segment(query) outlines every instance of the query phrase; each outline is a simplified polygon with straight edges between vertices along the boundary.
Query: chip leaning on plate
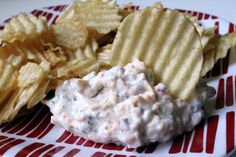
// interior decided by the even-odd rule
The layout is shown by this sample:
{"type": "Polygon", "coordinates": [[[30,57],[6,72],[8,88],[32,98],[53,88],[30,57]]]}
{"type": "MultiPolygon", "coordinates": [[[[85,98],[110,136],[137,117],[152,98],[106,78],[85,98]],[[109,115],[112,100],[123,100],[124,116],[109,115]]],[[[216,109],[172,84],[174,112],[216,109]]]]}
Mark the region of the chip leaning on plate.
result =
{"type": "Polygon", "coordinates": [[[123,8],[129,8],[130,4],[126,6],[118,6],[115,1],[91,0],[82,1],[78,0],[68,6],[57,19],[55,24],[49,26],[45,17],[36,17],[30,14],[21,13],[11,18],[0,32],[0,111],[1,115],[0,124],[13,120],[22,107],[30,109],[42,101],[48,105],[53,113],[52,122],[61,126],[77,135],[99,142],[107,143],[112,142],[134,147],[156,141],[164,142],[177,135],[190,130],[197,125],[204,115],[201,108],[214,93],[213,89],[205,85],[201,79],[213,66],[219,59],[225,57],[229,49],[236,45],[236,32],[220,35],[214,33],[214,28],[203,28],[195,17],[170,9],[164,9],[160,2],[140,10],[133,11],[127,10],[123,12],[123,8]],[[79,113],[63,113],[68,119],[63,119],[56,111],[61,107],[69,109],[77,107],[79,113]],[[104,121],[102,117],[97,114],[100,112],[108,114],[116,108],[123,116],[115,112],[112,121],[104,121]],[[43,101],[50,90],[56,90],[56,96],[51,100],[43,101]],[[105,97],[112,99],[115,94],[117,98],[108,102],[99,102],[105,97]],[[62,89],[76,90],[77,94],[65,93],[62,89]],[[185,121],[186,115],[198,115],[195,122],[192,117],[185,121]],[[73,114],[79,115],[80,120],[74,121],[69,119],[74,119],[73,114]],[[197,108],[195,112],[188,109],[191,105],[197,108]],[[91,122],[91,126],[82,124],[85,122],[91,122]],[[114,127],[106,131],[106,125],[114,127]],[[128,138],[125,133],[131,134],[135,135],[128,138]],[[142,111],[136,113],[136,107],[142,111]],[[128,111],[136,115],[130,116],[128,111]],[[102,109],[109,109],[105,113],[102,109]],[[177,122],[178,117],[182,123],[177,122]],[[140,126],[145,126],[143,131],[140,126]],[[156,124],[160,128],[154,127],[156,124]],[[69,99],[71,95],[75,96],[69,99]],[[99,127],[95,126],[100,123],[99,127]]]}

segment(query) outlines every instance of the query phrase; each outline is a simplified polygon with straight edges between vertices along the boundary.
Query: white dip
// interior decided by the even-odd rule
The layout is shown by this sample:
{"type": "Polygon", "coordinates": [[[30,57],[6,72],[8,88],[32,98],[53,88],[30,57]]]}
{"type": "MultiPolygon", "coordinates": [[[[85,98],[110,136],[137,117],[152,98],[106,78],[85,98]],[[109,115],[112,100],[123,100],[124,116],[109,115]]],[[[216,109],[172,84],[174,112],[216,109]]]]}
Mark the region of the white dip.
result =
{"type": "Polygon", "coordinates": [[[197,88],[197,96],[188,101],[173,100],[164,84],[160,83],[154,87],[153,73],[145,67],[142,61],[136,61],[123,67],[118,66],[106,71],[102,71],[98,73],[90,73],[82,79],[72,79],[66,81],[60,86],[56,90],[54,98],[47,102],[53,115],[51,119],[52,123],[56,124],[77,135],[97,142],[106,143],[115,143],[135,148],[155,141],[164,142],[181,133],[191,130],[200,122],[204,115],[204,113],[201,107],[205,104],[207,100],[215,94],[215,90],[204,83],[199,84],[197,88]]]}

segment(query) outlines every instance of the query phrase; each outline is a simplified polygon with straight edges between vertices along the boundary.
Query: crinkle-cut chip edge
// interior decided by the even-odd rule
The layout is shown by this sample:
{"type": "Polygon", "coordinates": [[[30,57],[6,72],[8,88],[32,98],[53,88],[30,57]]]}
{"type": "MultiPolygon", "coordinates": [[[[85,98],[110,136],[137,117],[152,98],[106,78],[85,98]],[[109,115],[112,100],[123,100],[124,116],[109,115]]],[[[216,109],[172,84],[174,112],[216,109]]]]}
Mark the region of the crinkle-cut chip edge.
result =
{"type": "Polygon", "coordinates": [[[32,39],[38,36],[44,32],[45,32],[49,31],[49,27],[48,27],[46,18],[44,17],[35,17],[34,15],[30,14],[21,13],[13,17],[12,18],[12,19],[6,23],[4,28],[1,32],[1,38],[11,43],[18,40],[21,41],[23,41],[27,39],[32,39]],[[26,27],[29,26],[31,27],[26,27]]]}
{"type": "Polygon", "coordinates": [[[89,58],[85,60],[78,60],[78,59],[67,62],[66,64],[61,67],[60,66],[57,70],[56,68],[57,78],[66,77],[75,77],[77,76],[82,77],[87,74],[94,70],[95,71],[99,70],[99,65],[96,59],[97,58],[89,58]]]}

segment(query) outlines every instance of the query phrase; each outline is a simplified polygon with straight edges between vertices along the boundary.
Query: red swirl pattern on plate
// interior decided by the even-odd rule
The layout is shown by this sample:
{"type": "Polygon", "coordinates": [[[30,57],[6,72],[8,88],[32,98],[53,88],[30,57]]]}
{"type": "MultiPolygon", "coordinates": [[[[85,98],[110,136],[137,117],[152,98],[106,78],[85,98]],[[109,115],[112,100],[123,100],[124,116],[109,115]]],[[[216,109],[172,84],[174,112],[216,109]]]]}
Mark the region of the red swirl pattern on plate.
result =
{"type": "MultiPolygon", "coordinates": [[[[209,84],[214,86],[217,90],[216,98],[210,103],[206,109],[209,116],[204,120],[192,131],[179,136],[171,142],[164,144],[155,143],[135,149],[128,148],[111,144],[106,145],[87,140],[81,137],[77,137],[66,131],[61,128],[57,127],[50,123],[50,118],[51,114],[46,106],[41,105],[36,113],[32,113],[25,117],[21,117],[9,123],[5,124],[0,127],[0,156],[16,156],[21,157],[26,156],[35,157],[41,155],[45,157],[54,155],[67,157],[78,156],[105,157],[125,157],[169,155],[178,156],[188,156],[192,153],[196,153],[202,156],[224,156],[231,153],[235,148],[235,113],[236,107],[235,103],[236,95],[236,75],[232,69],[236,68],[231,63],[236,60],[235,52],[229,52],[226,58],[219,60],[212,70],[207,74],[206,78],[210,80],[209,84]],[[213,78],[215,81],[211,82],[213,78]]],[[[219,26],[215,33],[222,33],[233,32],[235,28],[234,24],[225,21],[215,16],[209,14],[193,11],[179,9],[180,12],[189,13],[198,18],[203,23],[211,23],[212,25],[219,26]]],[[[67,6],[65,5],[58,5],[34,10],[30,12],[36,16],[44,16],[48,19],[49,24],[53,24],[62,10],[67,6]]],[[[138,10],[140,6],[132,6],[131,10],[138,10]]],[[[6,19],[5,23],[10,19],[6,19]]],[[[0,25],[0,29],[4,28],[0,25]]]]}

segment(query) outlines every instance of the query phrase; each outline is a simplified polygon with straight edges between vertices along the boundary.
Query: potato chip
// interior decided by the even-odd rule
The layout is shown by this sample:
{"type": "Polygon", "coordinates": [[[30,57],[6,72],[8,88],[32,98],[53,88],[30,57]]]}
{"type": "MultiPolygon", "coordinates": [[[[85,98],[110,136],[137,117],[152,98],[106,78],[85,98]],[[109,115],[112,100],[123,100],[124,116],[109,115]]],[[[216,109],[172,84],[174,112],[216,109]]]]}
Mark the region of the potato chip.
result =
{"type": "MultiPolygon", "coordinates": [[[[16,41],[12,43],[8,43],[4,45],[6,46],[0,47],[0,58],[4,58],[9,60],[10,58],[12,61],[13,57],[12,59],[13,56],[18,56],[18,61],[20,61],[22,57],[22,63],[28,60],[34,61],[40,63],[42,59],[41,60],[37,54],[39,53],[37,49],[38,46],[32,45],[31,45],[33,48],[28,47],[26,44],[21,42],[16,41]]],[[[45,58],[44,59],[45,61],[45,58]]]]}
{"type": "Polygon", "coordinates": [[[17,69],[19,69],[19,68],[23,63],[23,56],[17,55],[19,56],[17,56],[13,54],[11,55],[7,58],[7,62],[12,65],[17,69]]]}
{"type": "Polygon", "coordinates": [[[19,88],[15,90],[6,98],[8,99],[4,99],[6,100],[2,102],[4,103],[1,103],[0,110],[0,124],[7,122],[8,122],[14,119],[18,112],[19,111],[14,110],[14,108],[18,99],[18,98],[22,92],[23,90],[23,88],[19,88]]]}
{"type": "Polygon", "coordinates": [[[30,98],[27,103],[27,108],[31,108],[37,104],[46,97],[48,85],[49,85],[50,80],[46,79],[47,80],[43,80],[40,85],[39,85],[37,89],[30,98]]]}
{"type": "Polygon", "coordinates": [[[26,87],[33,83],[38,81],[42,79],[44,76],[45,78],[45,73],[41,67],[37,64],[36,63],[28,62],[27,64],[21,67],[19,71],[19,75],[17,79],[18,81],[18,86],[21,87],[26,87]]]}
{"type": "Polygon", "coordinates": [[[216,48],[221,37],[221,35],[216,35],[211,39],[210,40],[205,48],[204,47],[203,54],[203,63],[201,72],[201,76],[205,76],[205,75],[209,70],[213,68],[214,64],[216,63],[215,58],[216,52],[216,48]]]}
{"type": "Polygon", "coordinates": [[[57,70],[56,68],[57,73],[57,77],[59,78],[64,77],[68,78],[77,77],[82,77],[93,71],[98,71],[99,69],[99,64],[96,59],[97,58],[92,57],[85,60],[78,60],[78,59],[67,62],[66,64],[61,67],[60,66],[57,70]]]}
{"type": "Polygon", "coordinates": [[[14,42],[12,41],[18,40],[23,41],[28,38],[33,38],[37,36],[43,32],[48,31],[48,27],[46,18],[44,17],[35,17],[34,15],[30,14],[26,15],[25,13],[21,13],[16,16],[12,17],[9,22],[7,22],[4,26],[4,28],[0,34],[2,39],[9,42],[14,42]]]}
{"type": "Polygon", "coordinates": [[[5,58],[16,65],[13,66],[19,66],[29,61],[32,62],[39,64],[46,61],[50,62],[52,66],[56,66],[57,64],[64,63],[67,59],[63,49],[61,47],[53,45],[52,43],[46,43],[41,40],[37,40],[39,41],[31,42],[22,42],[16,41],[12,43],[8,43],[3,47],[0,48],[0,58],[5,58]]]}
{"type": "Polygon", "coordinates": [[[87,58],[83,52],[81,48],[76,49],[78,50],[72,51],[68,49],[66,49],[66,52],[65,50],[68,60],[69,61],[77,59],[80,60],[85,60],[87,58]]]}
{"type": "Polygon", "coordinates": [[[118,15],[118,7],[114,5],[115,6],[112,6],[106,3],[102,3],[102,2],[98,0],[92,1],[93,0],[89,0],[86,2],[82,3],[78,3],[79,14],[85,22],[87,27],[88,27],[95,30],[99,33],[104,34],[106,34],[118,28],[119,24],[120,24],[121,16],[118,15]]]}
{"type": "Polygon", "coordinates": [[[16,56],[20,55],[24,56],[24,54],[19,54],[19,52],[13,47],[15,46],[11,46],[13,45],[6,42],[5,44],[0,47],[0,58],[5,59],[6,59],[11,55],[15,55],[16,56]]]}
{"type": "Polygon", "coordinates": [[[217,62],[220,58],[224,58],[227,54],[228,50],[233,47],[236,46],[236,32],[232,32],[234,33],[229,33],[222,36],[219,40],[216,47],[215,62],[217,62]]]}
{"type": "Polygon", "coordinates": [[[187,99],[189,95],[193,92],[200,78],[200,73],[203,61],[201,38],[192,22],[182,14],[176,11],[170,10],[159,9],[152,7],[131,14],[122,22],[114,41],[111,52],[111,62],[113,66],[119,65],[123,66],[135,59],[139,59],[145,62],[146,66],[152,67],[157,81],[165,83],[168,87],[172,95],[181,99],[187,99]]]}
{"type": "Polygon", "coordinates": [[[21,107],[22,108],[25,104],[26,105],[30,98],[31,98],[38,88],[41,82],[42,81],[37,81],[39,82],[36,82],[29,86],[25,88],[24,89],[21,94],[20,94],[16,104],[14,108],[14,110],[19,111],[21,107]]]}
{"type": "Polygon", "coordinates": [[[83,53],[84,53],[86,57],[90,58],[91,57],[95,57],[96,55],[96,50],[98,49],[98,45],[95,39],[93,38],[92,38],[88,40],[87,43],[83,49],[83,53]]]}
{"type": "Polygon", "coordinates": [[[3,92],[7,90],[12,88],[16,83],[14,82],[16,82],[16,78],[18,74],[18,73],[12,65],[8,63],[1,59],[0,60],[0,92],[3,92]]]}
{"type": "Polygon", "coordinates": [[[48,61],[44,61],[40,63],[39,66],[43,69],[44,73],[48,74],[49,72],[50,74],[51,67],[51,63],[48,62],[48,61]]]}
{"type": "Polygon", "coordinates": [[[84,47],[78,48],[75,50],[65,49],[65,53],[68,59],[66,60],[70,61],[76,59],[80,60],[84,60],[91,57],[96,57],[96,52],[98,48],[98,44],[96,40],[93,38],[89,38],[86,43],[84,47]]]}
{"type": "Polygon", "coordinates": [[[215,56],[215,50],[213,50],[215,49],[211,50],[208,52],[204,53],[203,58],[203,63],[201,72],[201,76],[205,76],[206,73],[214,66],[215,62],[214,58],[215,56]]]}
{"type": "Polygon", "coordinates": [[[81,1],[72,3],[62,14],[59,18],[58,17],[57,23],[61,23],[61,21],[67,20],[75,17],[81,19],[82,22],[89,28],[96,31],[101,34],[106,34],[118,28],[119,24],[120,24],[121,16],[118,15],[118,8],[116,5],[112,5],[107,3],[100,0],[88,0],[83,2],[81,1]]]}
{"type": "Polygon", "coordinates": [[[206,52],[204,54],[204,61],[202,69],[201,76],[204,76],[208,71],[212,69],[214,65],[219,59],[224,58],[227,54],[229,49],[235,46],[236,46],[236,32],[232,32],[234,33],[229,33],[222,36],[221,35],[217,35],[213,38],[210,41],[208,45],[210,45],[211,49],[206,52]]]}
{"type": "Polygon", "coordinates": [[[52,27],[54,32],[55,37],[55,41],[58,45],[71,49],[76,49],[84,46],[87,39],[88,33],[88,31],[86,27],[81,21],[76,19],[77,18],[70,18],[70,19],[65,21],[62,23],[57,23],[52,27]]]}
{"type": "Polygon", "coordinates": [[[215,34],[214,31],[217,28],[215,27],[210,28],[206,29],[204,28],[206,27],[201,26],[200,22],[198,21],[197,17],[193,16],[190,14],[185,14],[185,15],[194,25],[197,31],[200,35],[201,36],[201,40],[202,46],[203,48],[207,46],[207,44],[211,38],[213,38],[215,34]]]}
{"type": "Polygon", "coordinates": [[[52,45],[52,43],[44,43],[42,40],[42,46],[43,50],[41,50],[43,55],[47,61],[51,63],[52,65],[53,66],[54,66],[60,63],[64,63],[67,59],[64,53],[64,52],[61,47],[57,47],[52,45]]]}
{"type": "Polygon", "coordinates": [[[97,59],[101,67],[103,67],[108,68],[106,67],[111,67],[111,52],[112,44],[109,44],[105,46],[100,48],[99,50],[98,48],[97,54],[98,52],[97,56],[97,59]]]}

